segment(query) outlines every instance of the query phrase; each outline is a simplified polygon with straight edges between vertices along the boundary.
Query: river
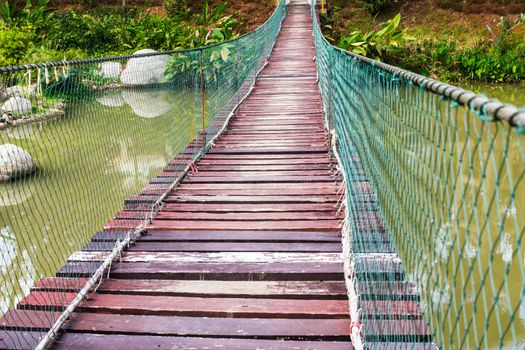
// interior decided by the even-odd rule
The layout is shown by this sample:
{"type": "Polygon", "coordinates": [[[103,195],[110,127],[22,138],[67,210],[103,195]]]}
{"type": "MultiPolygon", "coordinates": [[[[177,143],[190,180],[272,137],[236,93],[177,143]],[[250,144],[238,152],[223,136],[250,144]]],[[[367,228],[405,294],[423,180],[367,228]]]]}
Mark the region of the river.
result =
{"type": "Polygon", "coordinates": [[[53,121],[17,127],[0,133],[0,142],[16,144],[29,152],[37,163],[38,171],[29,177],[0,185],[0,265],[2,280],[0,287],[1,306],[0,311],[4,311],[28,292],[34,281],[44,276],[53,276],[66,261],[69,255],[86,244],[123,205],[124,198],[138,193],[193,137],[195,128],[194,98],[190,93],[179,93],[167,90],[127,90],[99,96],[96,100],[69,104],[64,117],[53,121]]]}

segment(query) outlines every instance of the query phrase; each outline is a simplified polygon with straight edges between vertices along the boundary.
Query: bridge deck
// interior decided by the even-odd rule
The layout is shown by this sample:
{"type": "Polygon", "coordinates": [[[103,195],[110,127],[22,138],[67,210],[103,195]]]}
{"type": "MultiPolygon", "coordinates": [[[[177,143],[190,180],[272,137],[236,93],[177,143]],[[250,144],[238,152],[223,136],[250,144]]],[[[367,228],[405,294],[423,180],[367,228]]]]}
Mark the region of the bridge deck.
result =
{"type": "MultiPolygon", "coordinates": [[[[349,338],[350,321],[341,254],[341,224],[343,217],[337,210],[341,200],[341,176],[336,174],[336,162],[330,152],[328,136],[323,123],[322,104],[316,80],[315,53],[309,7],[290,7],[268,65],[260,75],[253,92],[238,110],[227,131],[210,151],[197,165],[199,171],[189,174],[173,192],[149,226],[147,234],[139,239],[112,268],[110,278],[103,281],[96,292],[76,310],[56,345],[56,349],[313,349],[331,350],[353,348],[349,338]]],[[[144,205],[170,184],[165,179],[173,175],[169,166],[143,193],[127,201],[127,205],[83,251],[75,254],[54,278],[41,280],[14,311],[9,312],[2,320],[4,327],[29,330],[49,328],[54,320],[46,310],[59,307],[76,295],[63,292],[78,290],[86,280],[71,277],[96,268],[117,240],[144,215],[144,205]]],[[[377,295],[373,288],[409,295],[414,292],[401,282],[396,282],[397,289],[362,285],[364,295],[377,295]]],[[[402,336],[408,334],[426,334],[425,326],[408,321],[405,329],[390,326],[389,330],[402,336]]],[[[410,298],[406,302],[395,296],[396,318],[405,318],[410,298]]],[[[387,307],[372,297],[362,305],[383,314],[387,307]]],[[[371,321],[370,337],[386,336],[379,325],[371,321]]],[[[417,304],[407,319],[417,318],[417,304]]],[[[6,337],[0,348],[11,348],[6,337]]],[[[173,163],[184,161],[187,156],[181,155],[173,163]]]]}

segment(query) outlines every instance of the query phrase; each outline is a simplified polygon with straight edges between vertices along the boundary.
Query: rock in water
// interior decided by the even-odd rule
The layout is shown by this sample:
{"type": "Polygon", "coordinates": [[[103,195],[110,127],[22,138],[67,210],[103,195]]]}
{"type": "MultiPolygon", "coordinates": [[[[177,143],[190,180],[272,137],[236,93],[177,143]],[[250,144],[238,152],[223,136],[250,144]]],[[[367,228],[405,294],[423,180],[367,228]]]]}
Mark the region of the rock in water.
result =
{"type": "Polygon", "coordinates": [[[0,146],[0,181],[7,181],[14,178],[30,174],[36,170],[36,166],[31,156],[21,148],[12,144],[4,144],[0,146]]]}
{"type": "MultiPolygon", "coordinates": [[[[120,77],[123,84],[130,86],[143,85],[161,83],[165,81],[165,68],[168,61],[171,57],[167,55],[159,55],[155,56],[134,58],[129,59],[125,68],[120,77]]],[[[152,53],[157,53],[157,51],[149,49],[144,49],[136,52],[132,55],[136,55],[152,53]]]]}
{"type": "Polygon", "coordinates": [[[11,98],[5,102],[1,109],[14,114],[27,114],[31,113],[32,109],[32,106],[30,101],[25,98],[18,96],[16,96],[11,98]]]}
{"type": "Polygon", "coordinates": [[[105,62],[101,63],[99,72],[102,77],[109,78],[118,78],[122,72],[122,68],[120,63],[118,62],[113,62],[109,61],[111,62],[105,62]]]}

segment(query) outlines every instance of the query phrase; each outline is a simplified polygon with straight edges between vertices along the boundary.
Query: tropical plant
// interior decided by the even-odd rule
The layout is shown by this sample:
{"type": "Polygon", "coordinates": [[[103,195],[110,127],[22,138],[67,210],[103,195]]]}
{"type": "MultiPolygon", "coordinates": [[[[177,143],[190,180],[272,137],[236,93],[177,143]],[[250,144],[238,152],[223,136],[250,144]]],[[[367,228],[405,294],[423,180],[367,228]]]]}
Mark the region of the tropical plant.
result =
{"type": "Polygon", "coordinates": [[[362,0],[363,4],[363,6],[367,12],[373,15],[377,14],[387,6],[388,0],[362,0]]]}
{"type": "Polygon", "coordinates": [[[380,29],[376,31],[370,31],[364,34],[359,30],[351,32],[348,36],[343,35],[340,39],[338,46],[351,52],[365,56],[372,56],[379,60],[384,50],[395,48],[403,41],[410,41],[414,39],[399,27],[402,15],[398,14],[393,18],[380,24],[379,27],[380,29]]]}
{"type": "Polygon", "coordinates": [[[37,28],[45,21],[46,17],[45,10],[49,1],[50,0],[39,0],[35,3],[31,0],[27,0],[24,6],[19,5],[18,0],[4,0],[4,2],[0,4],[0,19],[8,25],[31,25],[37,28]]]}

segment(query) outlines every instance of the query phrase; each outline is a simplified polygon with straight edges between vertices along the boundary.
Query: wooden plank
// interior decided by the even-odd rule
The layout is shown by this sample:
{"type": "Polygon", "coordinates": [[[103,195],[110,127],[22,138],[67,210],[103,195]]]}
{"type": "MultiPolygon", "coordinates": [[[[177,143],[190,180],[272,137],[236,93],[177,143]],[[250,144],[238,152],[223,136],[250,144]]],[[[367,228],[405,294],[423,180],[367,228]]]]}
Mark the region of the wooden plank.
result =
{"type": "Polygon", "coordinates": [[[262,350],[353,350],[350,341],[331,342],[295,341],[270,340],[260,339],[208,338],[177,337],[159,336],[115,335],[104,335],[92,333],[66,333],[58,340],[55,350],[62,350],[69,349],[82,350],[113,349],[118,350],[169,349],[216,350],[251,350],[255,349],[262,350]]]}
{"type": "Polygon", "coordinates": [[[216,298],[183,297],[136,295],[106,294],[93,294],[89,300],[79,306],[80,311],[126,314],[205,317],[252,318],[286,318],[290,319],[299,318],[303,319],[308,318],[348,318],[348,300],[338,300],[310,299],[306,300],[284,299],[216,298]]]}
{"type": "Polygon", "coordinates": [[[28,350],[36,348],[36,347],[39,342],[41,337],[42,337],[46,334],[42,332],[30,331],[11,331],[3,330],[0,334],[0,350],[28,350]]]}
{"type": "MultiPolygon", "coordinates": [[[[334,172],[330,169],[310,170],[268,170],[260,171],[262,170],[229,171],[207,171],[203,169],[199,169],[198,173],[192,173],[192,176],[207,177],[249,177],[253,176],[284,177],[290,176],[303,177],[326,176],[332,176],[334,172]]],[[[165,173],[168,174],[173,174],[171,173],[165,173]]],[[[159,174],[162,175],[163,173],[159,174]]]]}
{"type": "Polygon", "coordinates": [[[44,311],[28,310],[11,310],[6,313],[3,316],[0,320],[0,326],[2,327],[2,331],[8,330],[29,331],[35,331],[39,330],[46,331],[51,327],[61,314],[61,311],[56,311],[48,310],[44,311]]]}
{"type": "MultiPolygon", "coordinates": [[[[174,230],[264,230],[295,230],[302,231],[306,230],[315,231],[327,231],[338,232],[341,230],[340,226],[341,222],[338,220],[326,220],[310,221],[306,220],[284,221],[214,221],[201,221],[181,220],[177,221],[153,220],[151,224],[147,225],[148,229],[173,231],[174,230]]],[[[132,227],[126,221],[113,220],[106,226],[109,228],[132,227]]]]}
{"type": "Polygon", "coordinates": [[[267,183],[245,184],[241,183],[223,184],[189,183],[183,182],[176,190],[193,190],[197,189],[206,190],[211,190],[215,189],[220,190],[225,190],[234,189],[238,190],[242,189],[249,190],[253,189],[256,190],[271,190],[269,189],[280,190],[292,189],[308,191],[314,189],[325,189],[337,191],[342,184],[334,182],[332,183],[321,182],[299,183],[291,183],[287,184],[277,183],[267,183]]]}
{"type": "Polygon", "coordinates": [[[248,242],[195,242],[138,242],[129,248],[130,251],[159,252],[258,252],[262,251],[269,252],[309,252],[313,253],[324,252],[341,252],[341,243],[322,243],[318,242],[310,243],[301,243],[297,242],[289,243],[270,243],[248,242]]]}
{"type": "Polygon", "coordinates": [[[81,290],[87,283],[89,279],[83,278],[68,278],[50,277],[46,277],[38,281],[32,288],[34,290],[58,291],[69,292],[77,292],[81,290]]]}
{"type": "Polygon", "coordinates": [[[139,334],[170,336],[232,337],[239,338],[262,338],[306,340],[323,340],[327,341],[342,340],[348,340],[349,319],[304,319],[299,322],[293,319],[213,318],[165,316],[108,314],[94,313],[76,313],[66,327],[67,331],[84,332],[91,332],[96,329],[97,333],[113,334],[117,333],[141,335],[139,334]]]}
{"type": "Polygon", "coordinates": [[[401,300],[402,301],[394,300],[373,300],[369,301],[360,301],[359,305],[360,305],[362,312],[362,317],[365,318],[386,320],[384,319],[414,319],[422,317],[422,312],[419,301],[401,300]]]}
{"type": "Polygon", "coordinates": [[[198,242],[202,241],[211,242],[217,241],[232,242],[244,242],[242,241],[255,242],[263,241],[270,242],[341,242],[341,238],[338,233],[328,232],[288,231],[219,231],[215,230],[211,231],[161,231],[149,230],[146,234],[141,237],[140,242],[147,242],[193,241],[198,242]]]}
{"type": "Polygon", "coordinates": [[[175,192],[166,199],[166,203],[170,203],[174,202],[181,203],[296,203],[300,204],[305,203],[322,203],[339,202],[340,196],[336,195],[319,195],[315,196],[311,195],[295,196],[240,196],[218,195],[203,196],[179,195],[175,192]]]}
{"type": "MultiPolygon", "coordinates": [[[[243,280],[273,280],[277,281],[288,280],[304,281],[305,280],[342,280],[344,277],[340,263],[269,263],[238,263],[208,264],[204,263],[190,264],[178,264],[174,267],[173,263],[159,262],[145,263],[119,264],[112,269],[112,276],[116,278],[145,278],[168,279],[213,280],[238,281],[243,280]]],[[[80,265],[78,271],[85,271],[87,267],[81,266],[86,263],[74,263],[80,265]]],[[[70,271],[74,267],[70,264],[70,271]]]]}
{"type": "Polygon", "coordinates": [[[316,182],[337,182],[343,179],[339,176],[273,176],[275,177],[260,176],[252,175],[254,176],[230,177],[207,177],[191,176],[184,180],[187,183],[277,183],[316,182]]]}
{"type": "Polygon", "coordinates": [[[190,189],[192,188],[187,189],[179,188],[176,193],[180,195],[195,195],[199,196],[214,195],[243,196],[279,196],[277,195],[285,196],[308,195],[332,195],[337,193],[337,189],[334,185],[333,188],[311,188],[307,189],[293,188],[271,189],[234,189],[236,188],[228,189],[190,189]]]}
{"type": "Polygon", "coordinates": [[[430,343],[431,339],[431,331],[424,320],[363,320],[363,326],[367,342],[389,342],[430,343]]]}
{"type": "Polygon", "coordinates": [[[103,282],[97,290],[101,293],[124,294],[151,295],[179,296],[218,297],[222,298],[229,297],[252,298],[287,298],[302,299],[306,298],[323,299],[347,299],[345,283],[338,281],[224,281],[216,281],[212,283],[208,281],[174,280],[159,280],[135,279],[131,280],[109,279],[103,282]]]}
{"type": "MultiPolygon", "coordinates": [[[[288,263],[330,263],[339,262],[341,267],[343,265],[338,258],[339,254],[331,252],[321,252],[315,254],[296,252],[290,253],[261,251],[257,252],[151,252],[134,251],[127,252],[121,257],[121,261],[129,263],[144,262],[166,262],[179,264],[184,263],[202,263],[213,264],[236,263],[265,263],[269,264],[288,263]]],[[[110,254],[106,252],[75,252],[70,257],[70,261],[100,261],[105,259],[110,254]]]]}
{"type": "MultiPolygon", "coordinates": [[[[246,203],[242,204],[230,203],[198,203],[194,204],[190,203],[168,203],[162,206],[162,211],[200,212],[277,212],[326,211],[332,211],[337,207],[336,203],[265,203],[258,203],[254,204],[246,203]]],[[[213,228],[214,230],[218,230],[218,228],[213,228]]]]}
{"type": "MultiPolygon", "coordinates": [[[[273,220],[332,220],[336,218],[342,218],[342,214],[338,214],[334,211],[291,212],[271,213],[208,213],[204,212],[196,213],[186,213],[162,211],[155,215],[155,220],[222,220],[227,221],[236,220],[249,221],[258,220],[264,220],[268,221],[273,220]]],[[[116,217],[119,218],[130,218],[122,213],[116,217]]],[[[128,214],[134,212],[125,212],[128,214]]]]}

